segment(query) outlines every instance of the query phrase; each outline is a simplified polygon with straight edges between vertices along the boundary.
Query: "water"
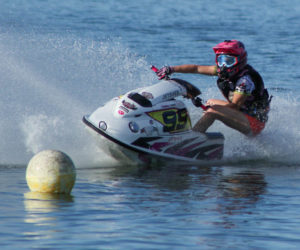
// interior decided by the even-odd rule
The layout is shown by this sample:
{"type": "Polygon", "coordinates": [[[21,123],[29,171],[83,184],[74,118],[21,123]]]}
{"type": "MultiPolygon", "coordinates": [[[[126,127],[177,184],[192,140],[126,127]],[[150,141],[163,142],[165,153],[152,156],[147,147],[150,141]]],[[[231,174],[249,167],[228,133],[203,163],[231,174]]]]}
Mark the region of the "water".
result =
{"type": "MultiPolygon", "coordinates": [[[[60,248],[97,249],[214,249],[218,248],[261,249],[299,249],[299,160],[300,138],[299,117],[300,97],[298,60],[300,31],[298,26],[300,6],[297,0],[279,1],[230,1],[163,1],[94,1],[37,1],[10,1],[0,0],[0,78],[1,84],[0,99],[1,109],[0,142],[1,214],[0,246],[4,249],[60,248]],[[268,88],[274,97],[269,121],[263,133],[255,139],[249,139],[219,123],[214,124],[210,131],[221,131],[226,137],[224,159],[220,164],[212,166],[159,166],[149,169],[141,169],[116,163],[98,149],[82,124],[81,118],[114,96],[134,88],[154,83],[156,78],[149,68],[151,64],[159,66],[189,63],[210,64],[214,62],[212,47],[220,41],[232,38],[243,40],[249,53],[249,61],[262,75],[268,88]],[[25,178],[26,165],[34,154],[45,149],[56,149],[64,151],[74,160],[77,170],[77,180],[71,196],[55,196],[30,193],[25,178]]],[[[222,98],[215,84],[215,78],[196,75],[176,75],[196,84],[203,92],[203,99],[222,98]]],[[[188,104],[194,122],[202,112],[188,104]]]]}

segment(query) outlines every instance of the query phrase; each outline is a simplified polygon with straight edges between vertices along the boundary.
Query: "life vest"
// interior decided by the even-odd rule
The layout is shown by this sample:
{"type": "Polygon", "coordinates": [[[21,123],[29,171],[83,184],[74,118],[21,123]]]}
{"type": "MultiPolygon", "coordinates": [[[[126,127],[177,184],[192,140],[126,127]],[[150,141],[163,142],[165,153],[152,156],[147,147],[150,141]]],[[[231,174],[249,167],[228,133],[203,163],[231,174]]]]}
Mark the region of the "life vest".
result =
{"type": "Polygon", "coordinates": [[[241,109],[241,111],[251,116],[253,116],[263,122],[267,121],[267,116],[269,109],[269,105],[271,101],[272,97],[269,96],[267,89],[265,89],[263,80],[259,73],[255,70],[250,65],[246,65],[242,72],[233,78],[229,79],[224,79],[218,78],[217,83],[218,87],[221,91],[226,99],[230,102],[230,94],[235,90],[237,82],[240,78],[244,76],[249,75],[255,86],[255,88],[252,92],[250,97],[245,101],[244,105],[241,109]]]}

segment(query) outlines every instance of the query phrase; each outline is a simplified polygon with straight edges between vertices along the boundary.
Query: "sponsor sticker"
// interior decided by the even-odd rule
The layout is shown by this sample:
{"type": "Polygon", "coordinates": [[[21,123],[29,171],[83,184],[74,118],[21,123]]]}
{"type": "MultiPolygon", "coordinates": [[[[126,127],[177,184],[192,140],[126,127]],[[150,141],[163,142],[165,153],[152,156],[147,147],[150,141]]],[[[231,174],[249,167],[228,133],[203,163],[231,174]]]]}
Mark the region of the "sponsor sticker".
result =
{"type": "Polygon", "coordinates": [[[126,108],[134,110],[138,108],[132,103],[127,102],[124,100],[123,99],[122,103],[126,108]]]}
{"type": "Polygon", "coordinates": [[[141,95],[148,99],[153,99],[154,98],[152,94],[153,93],[147,92],[142,92],[142,94],[141,95]]]}
{"type": "Polygon", "coordinates": [[[119,106],[119,109],[124,111],[124,112],[128,113],[130,111],[128,109],[122,106],[119,106]]]}

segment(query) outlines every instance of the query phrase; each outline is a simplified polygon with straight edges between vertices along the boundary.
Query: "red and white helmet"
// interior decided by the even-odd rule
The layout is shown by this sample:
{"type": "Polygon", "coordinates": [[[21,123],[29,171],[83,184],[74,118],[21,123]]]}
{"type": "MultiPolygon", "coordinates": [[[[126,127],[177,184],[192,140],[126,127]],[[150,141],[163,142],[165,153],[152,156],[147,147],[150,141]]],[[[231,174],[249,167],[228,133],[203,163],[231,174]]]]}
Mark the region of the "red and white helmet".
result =
{"type": "Polygon", "coordinates": [[[239,41],[235,40],[225,40],[225,41],[216,45],[213,49],[216,55],[216,62],[218,69],[217,71],[219,75],[219,77],[224,78],[230,78],[234,76],[244,68],[247,64],[247,52],[243,43],[239,41]]]}

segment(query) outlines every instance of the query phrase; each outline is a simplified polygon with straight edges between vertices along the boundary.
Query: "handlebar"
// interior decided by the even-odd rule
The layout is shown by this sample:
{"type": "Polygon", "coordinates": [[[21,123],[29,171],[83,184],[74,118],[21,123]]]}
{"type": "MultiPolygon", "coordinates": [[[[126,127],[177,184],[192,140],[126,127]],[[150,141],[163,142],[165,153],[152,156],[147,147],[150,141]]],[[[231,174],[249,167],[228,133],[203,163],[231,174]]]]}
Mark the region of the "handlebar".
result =
{"type": "MultiPolygon", "coordinates": [[[[205,111],[210,107],[208,106],[203,105],[202,100],[200,97],[196,97],[201,94],[200,90],[191,84],[185,81],[178,79],[174,79],[176,82],[183,86],[187,89],[187,92],[191,94],[192,98],[191,98],[193,103],[196,107],[200,107],[205,111]]],[[[155,73],[157,73],[159,69],[152,65],[151,68],[155,73]]],[[[167,80],[172,80],[167,76],[164,78],[167,80]]]]}

